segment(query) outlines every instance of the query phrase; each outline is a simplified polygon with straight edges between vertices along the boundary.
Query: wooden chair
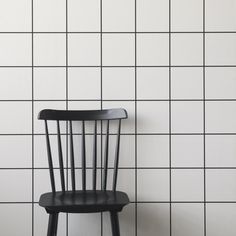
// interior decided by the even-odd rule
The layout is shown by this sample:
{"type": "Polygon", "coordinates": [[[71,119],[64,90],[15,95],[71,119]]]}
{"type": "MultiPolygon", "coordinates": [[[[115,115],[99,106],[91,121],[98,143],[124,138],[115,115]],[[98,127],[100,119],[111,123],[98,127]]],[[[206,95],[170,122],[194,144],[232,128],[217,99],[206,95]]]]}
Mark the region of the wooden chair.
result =
{"type": "Polygon", "coordinates": [[[118,214],[129,201],[129,199],[126,193],[120,191],[116,191],[119,157],[121,120],[127,118],[127,112],[123,109],[109,109],[107,110],[91,110],[87,111],[71,110],[43,110],[38,114],[38,119],[45,121],[46,140],[48,159],[50,177],[52,192],[42,194],[39,201],[39,205],[44,208],[49,215],[49,219],[47,236],[56,236],[57,232],[58,216],[60,212],[69,213],[83,213],[110,212],[110,216],[113,236],[120,236],[118,214]],[[92,133],[93,137],[92,189],[87,189],[86,172],[86,136],[85,127],[87,121],[92,121],[94,132],[92,133]],[[56,185],[55,181],[53,160],[50,142],[50,138],[48,125],[48,121],[55,121],[56,125],[58,148],[58,153],[60,176],[61,191],[56,191],[56,185]],[[76,188],[77,180],[75,176],[76,168],[75,169],[74,147],[75,143],[74,138],[77,134],[74,133],[74,124],[79,122],[81,123],[81,137],[82,189],[78,191],[76,188]],[[107,190],[109,146],[110,128],[111,120],[116,120],[117,127],[115,155],[114,160],[113,178],[111,190],[107,190]],[[106,131],[104,132],[105,138],[104,158],[103,162],[101,188],[98,190],[97,183],[97,177],[98,167],[97,163],[98,149],[98,135],[99,137],[98,126],[101,122],[101,127],[105,127],[106,131]],[[70,167],[65,168],[63,159],[62,144],[61,123],[63,121],[68,121],[68,133],[69,145],[70,167]],[[66,168],[71,174],[71,190],[65,183],[65,174],[66,168]]]}

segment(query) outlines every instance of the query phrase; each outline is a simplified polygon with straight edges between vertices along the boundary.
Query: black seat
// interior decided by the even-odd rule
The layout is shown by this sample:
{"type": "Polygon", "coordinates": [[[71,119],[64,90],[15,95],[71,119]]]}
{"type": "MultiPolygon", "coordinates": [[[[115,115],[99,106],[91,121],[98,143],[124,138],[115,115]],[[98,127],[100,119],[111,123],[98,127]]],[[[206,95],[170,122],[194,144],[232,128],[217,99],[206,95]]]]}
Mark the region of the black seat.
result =
{"type": "Polygon", "coordinates": [[[86,191],[77,191],[73,192],[73,191],[62,192],[62,191],[54,193],[47,193],[43,194],[40,198],[39,205],[47,209],[48,211],[53,212],[81,213],[112,211],[117,211],[117,212],[121,211],[123,207],[129,203],[129,199],[126,193],[118,191],[96,191],[88,190],[86,191]]]}
{"type": "Polygon", "coordinates": [[[48,236],[56,236],[57,232],[58,216],[60,212],[71,213],[91,213],[108,211],[110,214],[113,236],[120,236],[118,214],[129,201],[127,194],[116,190],[118,170],[120,142],[121,120],[127,118],[127,112],[123,109],[110,109],[105,110],[76,111],[72,110],[42,110],[39,114],[38,118],[45,121],[46,140],[48,157],[49,170],[52,192],[42,194],[39,201],[39,205],[44,208],[49,215],[48,236]],[[56,190],[54,160],[51,149],[50,141],[53,134],[49,134],[48,121],[56,121],[56,134],[58,145],[58,156],[61,190],[56,190]],[[92,188],[88,189],[87,173],[86,142],[86,122],[93,123],[93,133],[88,135],[93,135],[93,142],[92,149],[93,153],[92,174],[92,188]],[[108,138],[112,135],[116,138],[116,145],[114,153],[114,164],[111,169],[109,165],[109,172],[113,170],[113,179],[111,189],[107,188],[108,164],[108,159],[111,146],[108,138]],[[76,167],[75,160],[74,137],[78,135],[81,139],[80,147],[81,153],[81,167],[76,167]],[[98,136],[101,136],[101,149],[105,151],[101,161],[103,168],[98,172],[102,174],[102,178],[97,178],[98,160],[98,136]],[[77,180],[76,173],[81,170],[82,190],[77,190],[76,187],[80,181],[77,180]],[[67,143],[65,152],[62,149],[62,136],[66,137],[67,143]],[[61,135],[61,123],[64,121],[66,128],[61,135]],[[78,126],[76,126],[77,130],[75,133],[75,123],[81,123],[81,131],[78,131],[78,126]],[[97,188],[97,179],[101,179],[101,189],[97,188]],[[70,173],[71,182],[71,189],[67,178],[70,173]],[[110,127],[111,119],[113,123],[112,134],[110,131],[110,127]],[[117,132],[114,134],[114,125],[117,124],[117,132]],[[62,153],[68,153],[65,160],[62,153]],[[64,161],[66,164],[66,169],[64,166],[64,161]],[[100,122],[100,128],[97,127],[100,122]],[[104,143],[102,138],[105,137],[104,143]],[[106,128],[104,133],[104,127],[106,128]]]}

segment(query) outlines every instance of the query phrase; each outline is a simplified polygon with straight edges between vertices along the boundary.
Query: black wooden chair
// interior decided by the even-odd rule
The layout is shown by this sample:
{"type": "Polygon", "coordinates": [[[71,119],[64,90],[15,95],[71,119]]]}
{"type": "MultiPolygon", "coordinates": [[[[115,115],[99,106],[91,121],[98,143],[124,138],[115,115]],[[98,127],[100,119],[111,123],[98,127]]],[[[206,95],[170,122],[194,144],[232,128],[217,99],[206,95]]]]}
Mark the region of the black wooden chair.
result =
{"type": "Polygon", "coordinates": [[[118,214],[129,201],[129,199],[126,193],[120,191],[116,191],[118,169],[120,141],[121,120],[127,118],[127,112],[123,109],[109,109],[107,110],[71,111],[65,110],[42,110],[39,114],[38,119],[45,121],[46,139],[48,158],[49,169],[52,192],[42,194],[39,201],[39,206],[44,207],[49,216],[48,230],[47,235],[50,236],[56,236],[57,232],[58,216],[60,212],[69,213],[83,213],[110,212],[110,216],[113,236],[120,236],[118,214]],[[86,142],[85,127],[87,121],[92,121],[94,130],[93,137],[93,155],[92,178],[92,189],[87,189],[86,172],[86,142]],[[50,137],[48,125],[48,121],[55,121],[56,123],[57,138],[58,144],[58,156],[59,162],[61,191],[57,191],[55,182],[54,169],[52,154],[50,143],[50,137]],[[81,127],[81,137],[82,187],[81,191],[76,189],[77,181],[75,174],[78,168],[75,168],[74,147],[74,137],[78,134],[74,132],[74,124],[79,122],[82,124],[81,127]],[[109,137],[111,136],[110,127],[111,120],[116,120],[117,127],[115,155],[114,160],[113,179],[111,190],[107,190],[109,145],[109,137]],[[101,189],[98,189],[97,184],[97,171],[98,167],[97,163],[98,149],[98,136],[103,134],[101,131],[99,135],[98,127],[99,123],[103,124],[100,126],[106,128],[104,133],[105,137],[104,159],[103,163],[101,185],[101,189]],[[63,159],[62,144],[61,121],[68,124],[70,167],[65,168],[63,159]],[[65,175],[66,168],[71,172],[71,190],[66,186],[65,175]]]}

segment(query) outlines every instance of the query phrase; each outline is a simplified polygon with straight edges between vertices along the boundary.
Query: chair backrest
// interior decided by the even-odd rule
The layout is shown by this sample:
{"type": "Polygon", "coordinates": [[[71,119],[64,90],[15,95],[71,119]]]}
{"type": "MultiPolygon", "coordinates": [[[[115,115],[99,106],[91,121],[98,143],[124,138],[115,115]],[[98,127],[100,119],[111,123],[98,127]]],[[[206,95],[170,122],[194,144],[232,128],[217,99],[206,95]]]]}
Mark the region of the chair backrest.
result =
{"type": "Polygon", "coordinates": [[[52,192],[56,191],[54,168],[54,159],[52,155],[50,138],[51,134],[49,134],[48,121],[56,121],[56,130],[58,151],[58,155],[60,174],[61,190],[66,192],[66,186],[64,161],[62,147],[62,141],[61,122],[66,123],[65,135],[68,137],[68,150],[69,148],[68,156],[70,156],[70,167],[66,167],[71,170],[71,191],[77,191],[76,184],[77,180],[75,174],[76,169],[75,164],[74,137],[77,135],[81,136],[81,141],[80,148],[81,146],[82,179],[82,190],[87,191],[86,170],[87,170],[86,165],[86,122],[91,120],[92,124],[92,134],[93,138],[92,153],[92,190],[97,190],[98,150],[98,135],[101,139],[105,135],[104,151],[103,155],[104,155],[102,171],[101,185],[101,189],[105,191],[107,190],[109,147],[109,137],[114,134],[116,138],[116,143],[114,159],[113,180],[111,190],[116,191],[117,180],[119,159],[120,140],[121,124],[121,120],[128,117],[127,113],[125,109],[120,108],[118,109],[96,110],[52,110],[46,109],[39,112],[38,119],[45,121],[46,141],[50,177],[52,192]],[[74,129],[75,123],[81,123],[81,132],[75,134],[74,129]],[[116,127],[115,130],[115,134],[110,132],[111,120],[116,127]],[[102,131],[105,126],[105,132],[102,131]]]}

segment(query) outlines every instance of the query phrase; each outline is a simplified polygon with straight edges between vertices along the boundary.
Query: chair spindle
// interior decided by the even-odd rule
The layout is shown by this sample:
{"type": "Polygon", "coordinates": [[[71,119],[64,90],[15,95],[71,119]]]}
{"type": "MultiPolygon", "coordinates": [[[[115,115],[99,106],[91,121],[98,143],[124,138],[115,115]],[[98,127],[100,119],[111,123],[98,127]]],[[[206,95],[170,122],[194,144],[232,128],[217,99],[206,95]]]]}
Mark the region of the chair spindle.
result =
{"type": "Polygon", "coordinates": [[[85,122],[83,119],[82,124],[82,150],[81,148],[82,154],[82,190],[85,191],[86,189],[86,154],[85,139],[85,122]]]}
{"type": "Polygon", "coordinates": [[[71,177],[72,187],[72,191],[75,191],[75,169],[74,156],[74,152],[73,137],[73,131],[72,122],[71,120],[69,121],[70,125],[70,151],[71,167],[71,177]]]}
{"type": "Polygon", "coordinates": [[[95,192],[96,188],[96,183],[97,179],[96,181],[97,175],[97,120],[95,120],[94,129],[94,137],[93,152],[93,189],[95,192]]]}

